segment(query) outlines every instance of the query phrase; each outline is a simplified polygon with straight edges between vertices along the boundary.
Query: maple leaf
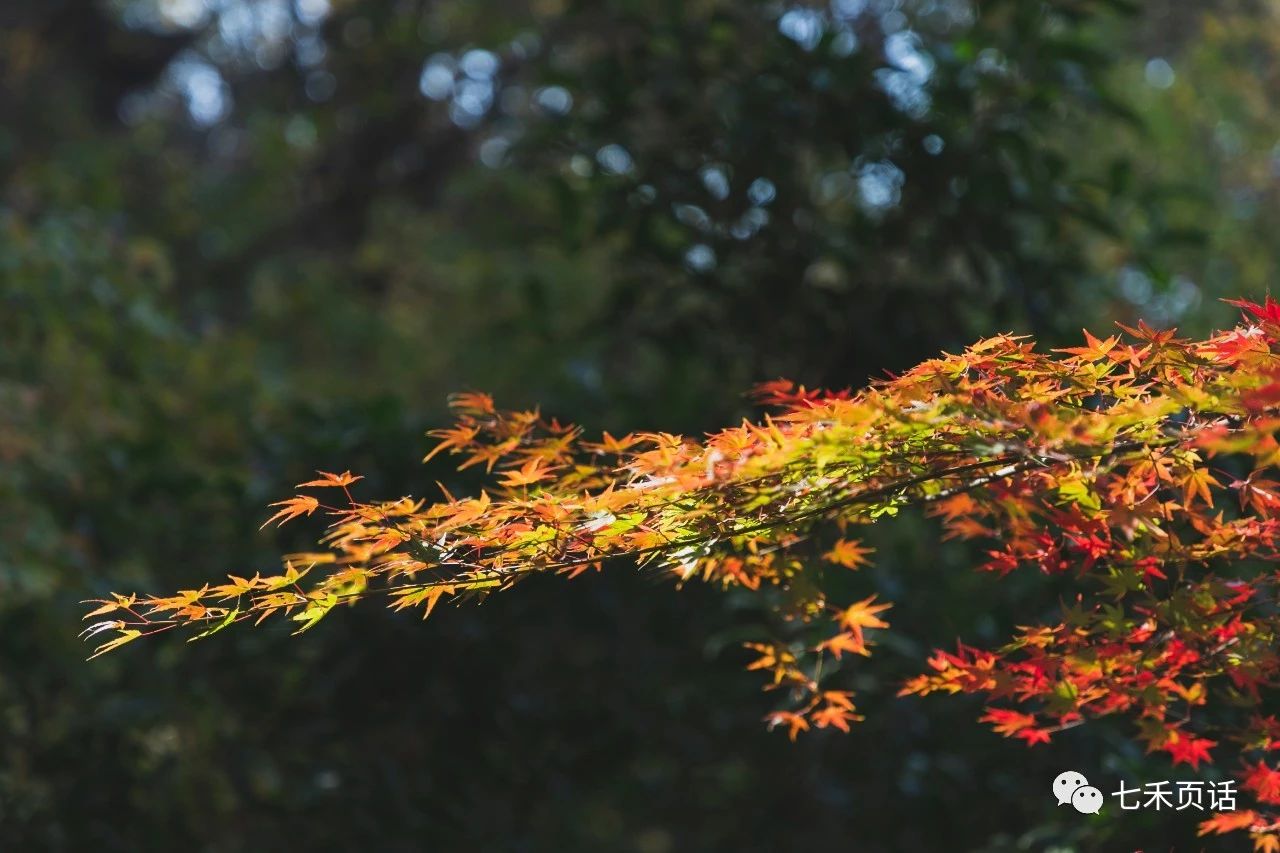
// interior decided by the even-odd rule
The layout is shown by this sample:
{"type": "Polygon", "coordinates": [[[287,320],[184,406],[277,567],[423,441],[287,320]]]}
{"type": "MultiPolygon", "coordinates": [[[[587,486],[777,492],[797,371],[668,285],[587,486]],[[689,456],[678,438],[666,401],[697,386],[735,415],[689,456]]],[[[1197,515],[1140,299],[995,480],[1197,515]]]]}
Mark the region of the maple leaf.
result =
{"type": "Polygon", "coordinates": [[[1223,299],[1226,303],[1243,309],[1261,320],[1272,323],[1280,323],[1280,302],[1275,301],[1268,293],[1263,304],[1244,299],[1223,299]]]}
{"type": "Polygon", "coordinates": [[[844,691],[826,690],[821,694],[820,699],[828,704],[833,705],[851,711],[855,708],[852,698],[853,694],[848,691],[844,691]]]}
{"type": "Polygon", "coordinates": [[[745,668],[749,670],[772,669],[788,666],[795,663],[796,657],[784,648],[776,644],[758,643],[744,643],[744,647],[757,652],[761,656],[745,668]]]}
{"type": "Polygon", "coordinates": [[[1199,824],[1197,835],[1203,836],[1211,833],[1222,834],[1248,828],[1259,822],[1259,815],[1250,809],[1219,813],[1199,824]]]}
{"type": "Polygon", "coordinates": [[[123,623],[110,623],[112,628],[118,632],[115,638],[96,647],[93,654],[87,659],[91,660],[123,646],[142,636],[142,632],[137,629],[123,627],[123,623]]]}
{"type": "Polygon", "coordinates": [[[864,642],[856,635],[846,632],[841,632],[820,643],[815,647],[815,651],[827,651],[832,653],[835,658],[840,659],[844,651],[864,656],[871,656],[864,642]]]}
{"type": "Polygon", "coordinates": [[[1087,330],[1083,330],[1087,345],[1088,346],[1058,349],[1054,352],[1062,352],[1074,355],[1088,361],[1095,361],[1106,357],[1119,341],[1119,338],[1114,336],[1105,340],[1101,340],[1095,337],[1087,330]]]}
{"type": "Polygon", "coordinates": [[[317,487],[345,487],[364,478],[354,475],[348,470],[340,474],[322,471],[316,471],[320,475],[319,479],[308,481],[298,484],[296,488],[317,487]]]}
{"type": "Polygon", "coordinates": [[[95,603],[101,606],[85,614],[83,619],[87,619],[132,607],[137,601],[137,595],[126,596],[118,594],[113,594],[113,599],[109,601],[100,599],[81,603],[95,603]]]}
{"type": "Polygon", "coordinates": [[[551,467],[544,467],[543,461],[535,458],[528,461],[518,469],[500,473],[499,477],[503,486],[511,488],[530,485],[550,479],[553,475],[551,467]]]}
{"type": "Polygon", "coordinates": [[[839,539],[832,548],[823,555],[823,559],[830,563],[854,570],[867,563],[866,555],[875,552],[873,548],[862,547],[859,541],[853,540],[839,539]]]}
{"type": "Polygon", "coordinates": [[[628,435],[621,438],[616,438],[607,431],[603,431],[601,442],[597,443],[583,442],[583,448],[593,453],[602,454],[622,455],[639,441],[639,437],[628,435]]]}
{"type": "Polygon", "coordinates": [[[1023,340],[1027,336],[1000,334],[980,340],[967,349],[971,352],[977,354],[1012,349],[1018,341],[1023,340]]]}
{"type": "Polygon", "coordinates": [[[1028,746],[1032,746],[1038,743],[1049,743],[1051,740],[1051,735],[1049,730],[1038,728],[1025,728],[1018,732],[1015,736],[1026,742],[1028,746]]]}
{"type": "Polygon", "coordinates": [[[1262,478],[1251,477],[1245,480],[1237,480],[1231,483],[1231,487],[1239,490],[1239,497],[1241,508],[1253,507],[1254,511],[1263,516],[1270,516],[1280,510],[1280,483],[1273,480],[1262,478]]]}
{"type": "Polygon", "coordinates": [[[1176,329],[1171,328],[1165,329],[1156,329],[1150,326],[1143,320],[1139,319],[1137,329],[1117,322],[1117,326],[1134,337],[1151,344],[1153,348],[1157,350],[1175,342],[1176,329]]]}
{"type": "Polygon", "coordinates": [[[864,719],[850,710],[834,705],[829,704],[811,714],[814,725],[819,728],[835,727],[847,733],[850,729],[850,723],[864,719]]]}
{"type": "Polygon", "coordinates": [[[1195,468],[1186,475],[1182,481],[1184,492],[1183,502],[1186,507],[1190,508],[1196,496],[1201,498],[1206,505],[1213,506],[1212,487],[1221,485],[1208,470],[1203,468],[1195,468]]]}
{"type": "MultiPolygon", "coordinates": [[[[810,390],[789,380],[780,379],[756,384],[750,394],[756,401],[765,405],[791,409],[806,408],[824,398],[824,393],[818,390],[810,390]]],[[[834,396],[841,396],[839,391],[834,396]]]]}
{"type": "Polygon", "coordinates": [[[394,593],[396,599],[391,606],[397,610],[426,603],[423,615],[424,620],[429,616],[436,605],[443,596],[456,594],[457,586],[450,584],[437,584],[414,589],[398,590],[394,593]]]}
{"type": "Polygon", "coordinates": [[[795,741],[799,732],[810,730],[810,722],[800,714],[788,711],[776,711],[769,714],[764,717],[770,730],[784,724],[788,727],[788,735],[790,740],[795,741]]]}
{"type": "MultiPolygon", "coordinates": [[[[216,622],[208,628],[193,635],[187,642],[190,642],[210,636],[223,630],[236,622],[241,613],[240,608],[231,608],[216,622]]],[[[216,611],[211,613],[211,618],[217,618],[216,611]]]]}
{"type": "Polygon", "coordinates": [[[461,423],[451,428],[432,431],[428,434],[441,440],[422,460],[424,464],[447,449],[452,453],[458,453],[472,446],[480,433],[480,428],[473,424],[461,423]]]}
{"type": "Polygon", "coordinates": [[[451,408],[458,411],[479,415],[492,415],[495,411],[494,399],[488,394],[480,392],[460,392],[451,395],[448,402],[451,408]]]}
{"type": "Polygon", "coordinates": [[[1175,737],[1161,748],[1170,753],[1174,764],[1187,763],[1191,765],[1193,769],[1197,769],[1201,761],[1213,762],[1208,750],[1217,745],[1216,741],[1186,735],[1182,733],[1174,733],[1175,737]]]}
{"type": "Polygon", "coordinates": [[[1050,742],[1050,734],[1046,729],[1036,728],[1036,716],[1007,709],[989,708],[984,716],[979,720],[992,723],[995,731],[1006,737],[1018,737],[1030,745],[1050,742]]]}
{"type": "Polygon", "coordinates": [[[1230,362],[1247,358],[1249,354],[1267,350],[1267,346],[1259,328],[1236,329],[1217,336],[1203,345],[1203,350],[1217,361],[1230,362]]]}
{"type": "Polygon", "coordinates": [[[260,530],[279,519],[277,526],[281,526],[286,522],[302,515],[311,515],[319,506],[319,502],[315,497],[298,495],[294,498],[274,503],[269,505],[282,507],[278,512],[261,525],[260,530]]]}
{"type": "Polygon", "coordinates": [[[1250,835],[1254,845],[1254,853],[1280,853],[1280,836],[1270,833],[1254,833],[1250,835]]]}
{"type": "Polygon", "coordinates": [[[323,594],[313,597],[303,610],[292,617],[293,621],[302,622],[301,627],[294,633],[299,634],[312,628],[336,606],[339,600],[334,593],[323,594]]]}
{"type": "Polygon", "coordinates": [[[235,575],[228,575],[231,584],[216,585],[210,588],[211,593],[223,600],[239,597],[250,592],[260,584],[260,577],[256,575],[252,580],[235,575]]]}
{"type": "Polygon", "coordinates": [[[1280,772],[1260,762],[1252,767],[1246,763],[1245,768],[1247,772],[1242,782],[1242,787],[1246,790],[1250,791],[1262,802],[1272,804],[1280,803],[1280,772]]]}
{"type": "Polygon", "coordinates": [[[931,514],[940,515],[947,523],[963,517],[975,514],[981,511],[982,507],[968,492],[961,492],[951,496],[935,502],[930,509],[931,514]]]}
{"type": "Polygon", "coordinates": [[[1161,568],[1159,559],[1153,556],[1141,558],[1134,566],[1141,572],[1144,583],[1150,584],[1153,579],[1167,580],[1167,576],[1161,568]]]}
{"type": "Polygon", "coordinates": [[[877,596],[873,595],[847,607],[840,611],[837,617],[838,623],[855,638],[859,644],[864,644],[863,629],[869,628],[874,629],[890,627],[888,623],[878,618],[876,614],[891,608],[892,604],[873,604],[877,596]]]}
{"type": "Polygon", "coordinates": [[[1017,569],[1019,565],[1019,557],[1007,549],[1002,550],[991,550],[987,552],[990,559],[981,565],[982,570],[995,573],[1003,577],[1017,569]]]}
{"type": "Polygon", "coordinates": [[[972,539],[982,537],[990,537],[996,533],[993,529],[982,524],[975,519],[966,517],[962,517],[946,522],[947,533],[945,538],[972,539]]]}

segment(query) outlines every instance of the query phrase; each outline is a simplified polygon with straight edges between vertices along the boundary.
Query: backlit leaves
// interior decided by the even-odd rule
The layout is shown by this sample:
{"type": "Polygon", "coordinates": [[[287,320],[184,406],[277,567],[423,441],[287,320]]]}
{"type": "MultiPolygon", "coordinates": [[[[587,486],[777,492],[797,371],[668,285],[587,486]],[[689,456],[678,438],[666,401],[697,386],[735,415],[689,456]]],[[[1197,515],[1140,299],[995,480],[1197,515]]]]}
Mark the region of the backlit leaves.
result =
{"type": "Polygon", "coordinates": [[[125,627],[123,623],[115,622],[99,623],[86,630],[85,634],[91,636],[105,629],[113,631],[116,635],[111,639],[96,647],[89,659],[95,658],[121,647],[143,635],[141,630],[125,627]]]}
{"type": "Polygon", "coordinates": [[[856,569],[868,563],[867,557],[874,549],[862,547],[857,541],[841,539],[837,541],[830,551],[823,554],[823,559],[831,563],[850,569],[856,569]]]}
{"type": "Polygon", "coordinates": [[[848,665],[870,654],[889,608],[860,570],[872,556],[851,531],[917,504],[939,520],[944,537],[981,541],[992,582],[1018,571],[1054,576],[1075,586],[1056,621],[1021,627],[997,649],[935,650],[902,695],[977,693],[988,705],[981,719],[999,734],[1034,745],[1093,718],[1124,714],[1147,749],[1195,769],[1227,754],[1243,756],[1245,784],[1259,808],[1209,818],[1201,833],[1249,830],[1258,849],[1272,849],[1280,827],[1280,777],[1269,754],[1280,741],[1280,723],[1247,714],[1280,679],[1280,571],[1280,441],[1280,306],[1245,303],[1246,324],[1198,342],[1143,325],[1052,354],[1039,353],[1028,339],[1001,334],[854,393],[814,391],[780,380],[758,387],[757,398],[774,409],[763,418],[698,439],[658,432],[583,440],[579,429],[531,411],[503,411],[483,393],[455,396],[456,424],[432,432],[437,453],[490,473],[475,495],[362,502],[349,492],[358,476],[323,472],[299,488],[340,489],[344,502],[331,506],[304,494],[279,502],[268,525],[324,512],[328,526],[313,552],[290,555],[281,575],[230,575],[225,581],[165,597],[118,595],[92,603],[90,637],[107,637],[95,657],[150,633],[178,629],[203,637],[242,621],[285,615],[305,632],[345,604],[384,594],[394,609],[430,615],[442,601],[463,602],[510,589],[532,573],[576,577],[621,559],[684,583],[699,580],[752,593],[777,613],[777,637],[747,643],[750,663],[782,705],[766,719],[793,738],[816,729],[846,729],[860,717],[842,680],[848,665]]]}
{"type": "Polygon", "coordinates": [[[321,476],[317,479],[298,484],[296,488],[321,487],[337,487],[344,488],[364,478],[354,475],[349,471],[338,474],[321,471],[316,472],[321,476]]]}
{"type": "Polygon", "coordinates": [[[857,602],[839,611],[836,622],[846,631],[852,635],[860,645],[864,642],[863,628],[885,628],[889,627],[888,623],[879,618],[877,614],[889,609],[891,604],[874,604],[876,596],[874,595],[857,602]]]}
{"type": "Polygon", "coordinates": [[[265,527],[276,521],[278,526],[300,516],[312,514],[319,506],[319,501],[314,496],[301,496],[271,504],[271,506],[278,506],[282,508],[261,526],[265,527]]]}

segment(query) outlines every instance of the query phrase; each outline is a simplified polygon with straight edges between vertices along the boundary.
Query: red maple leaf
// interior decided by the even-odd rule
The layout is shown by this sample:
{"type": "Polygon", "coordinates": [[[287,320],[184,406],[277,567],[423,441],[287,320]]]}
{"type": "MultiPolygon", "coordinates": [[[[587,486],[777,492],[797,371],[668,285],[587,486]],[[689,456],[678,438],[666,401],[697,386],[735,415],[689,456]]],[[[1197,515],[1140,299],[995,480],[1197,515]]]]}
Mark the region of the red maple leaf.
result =
{"type": "Polygon", "coordinates": [[[1216,746],[1218,742],[1208,739],[1179,734],[1162,748],[1169,752],[1175,765],[1181,763],[1189,763],[1193,769],[1197,769],[1201,761],[1212,763],[1212,758],[1209,752],[1210,748],[1216,746]]]}

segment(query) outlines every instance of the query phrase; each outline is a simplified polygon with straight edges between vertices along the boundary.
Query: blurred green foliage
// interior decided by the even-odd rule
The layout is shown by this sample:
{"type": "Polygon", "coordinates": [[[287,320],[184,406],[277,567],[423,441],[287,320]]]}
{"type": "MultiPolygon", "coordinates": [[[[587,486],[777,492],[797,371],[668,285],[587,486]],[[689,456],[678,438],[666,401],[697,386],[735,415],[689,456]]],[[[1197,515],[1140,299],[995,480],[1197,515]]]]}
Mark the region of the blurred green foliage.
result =
{"type": "Polygon", "coordinates": [[[740,671],[739,643],[768,629],[757,612],[705,589],[672,590],[622,570],[565,586],[538,581],[481,609],[452,612],[426,625],[364,607],[334,617],[302,643],[264,629],[191,646],[160,642],[87,665],[74,632],[79,600],[124,587],[160,589],[264,567],[310,533],[256,534],[266,504],[318,468],[364,472],[370,494],[427,493],[434,478],[465,490],[465,477],[415,465],[448,391],[475,386],[597,428],[701,429],[747,413],[740,392],[775,375],[844,386],[1002,328],[1060,341],[1078,326],[1138,317],[1200,329],[1229,317],[1214,298],[1261,293],[1275,262],[1278,21],[1266,5],[1222,0],[1204,9],[1082,0],[839,0],[830,4],[693,1],[54,0],[0,9],[0,720],[0,845],[19,850],[497,849],[780,850],[831,845],[857,849],[1100,849],[1185,842],[1194,820],[1127,815],[1084,822],[1054,811],[1047,782],[1068,763],[1131,779],[1162,778],[1115,729],[1076,731],[1033,753],[989,735],[964,701],[899,702],[891,694],[932,643],[999,641],[1002,627],[1055,600],[1041,582],[993,586],[918,519],[882,535],[880,568],[862,580],[898,602],[894,645],[860,685],[871,719],[852,734],[790,744],[758,723],[770,703],[740,671]]]}

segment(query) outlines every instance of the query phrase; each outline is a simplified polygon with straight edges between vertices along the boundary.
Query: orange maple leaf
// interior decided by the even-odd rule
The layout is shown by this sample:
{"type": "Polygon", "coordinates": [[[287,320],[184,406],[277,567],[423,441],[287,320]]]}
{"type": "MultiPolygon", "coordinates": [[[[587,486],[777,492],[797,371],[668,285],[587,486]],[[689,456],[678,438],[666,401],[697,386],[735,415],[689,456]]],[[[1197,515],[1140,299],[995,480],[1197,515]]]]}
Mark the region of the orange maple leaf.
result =
{"type": "Polygon", "coordinates": [[[812,714],[814,724],[819,728],[835,727],[846,733],[850,731],[850,722],[860,720],[861,716],[837,706],[829,705],[812,714]]]}
{"type": "Polygon", "coordinates": [[[1049,730],[1036,727],[1036,716],[1006,709],[989,708],[979,721],[992,723],[994,730],[1006,737],[1017,737],[1026,742],[1029,746],[1038,743],[1047,743],[1051,740],[1049,730]]]}
{"type": "Polygon", "coordinates": [[[632,435],[625,435],[621,438],[616,438],[607,431],[604,431],[600,443],[583,442],[582,447],[589,452],[596,453],[621,455],[639,441],[639,437],[632,435]]]}
{"type": "Polygon", "coordinates": [[[1088,330],[1083,330],[1087,346],[1058,349],[1054,352],[1062,352],[1078,356],[1084,360],[1095,361],[1106,357],[1119,341],[1118,335],[1105,340],[1101,340],[1092,335],[1088,330]]]}
{"type": "Polygon", "coordinates": [[[1209,506],[1213,505],[1212,487],[1221,485],[1206,468],[1194,468],[1181,480],[1184,491],[1183,502],[1189,509],[1197,496],[1203,499],[1205,504],[1209,506]]]}
{"type": "Polygon", "coordinates": [[[489,415],[495,413],[495,406],[493,398],[489,394],[481,392],[459,392],[450,396],[449,403],[452,410],[483,415],[489,415]]]}
{"type": "Polygon", "coordinates": [[[364,478],[354,475],[348,470],[340,474],[322,471],[317,471],[321,478],[297,484],[297,488],[312,487],[345,487],[364,478]]]}
{"type": "Polygon", "coordinates": [[[783,724],[787,725],[789,729],[788,734],[790,740],[795,741],[799,731],[806,731],[810,729],[809,721],[802,715],[794,712],[784,711],[777,711],[766,715],[765,719],[771,729],[783,724]]]}
{"type": "Polygon", "coordinates": [[[862,547],[858,540],[839,539],[830,550],[821,556],[828,562],[854,570],[868,563],[866,555],[874,552],[874,548],[862,547]]]}
{"type": "Polygon", "coordinates": [[[1251,810],[1219,813],[1199,824],[1198,835],[1202,836],[1212,833],[1221,834],[1247,828],[1258,822],[1260,817],[1257,813],[1251,810]]]}
{"type": "Polygon", "coordinates": [[[889,627],[888,623],[878,618],[876,614],[891,608],[892,604],[873,604],[876,598],[876,594],[848,606],[838,614],[837,620],[842,627],[853,635],[859,643],[864,643],[863,628],[885,628],[889,627]]]}
{"type": "Polygon", "coordinates": [[[500,473],[499,477],[503,485],[510,488],[528,485],[549,479],[553,476],[551,467],[544,467],[542,460],[533,458],[517,469],[500,473]]]}
{"type": "Polygon", "coordinates": [[[278,512],[261,525],[260,530],[278,519],[279,519],[277,526],[281,526],[286,522],[302,515],[311,515],[319,506],[319,502],[315,497],[299,495],[294,498],[270,504],[273,507],[277,506],[282,507],[278,512]]]}
{"type": "Polygon", "coordinates": [[[851,633],[841,632],[817,645],[814,650],[831,652],[835,658],[840,659],[844,651],[864,656],[871,656],[864,643],[859,637],[851,633]]]}
{"type": "Polygon", "coordinates": [[[471,424],[460,424],[451,428],[434,430],[428,434],[434,437],[441,439],[440,443],[421,460],[425,463],[447,449],[454,453],[459,452],[473,445],[480,432],[479,427],[471,424]]]}

